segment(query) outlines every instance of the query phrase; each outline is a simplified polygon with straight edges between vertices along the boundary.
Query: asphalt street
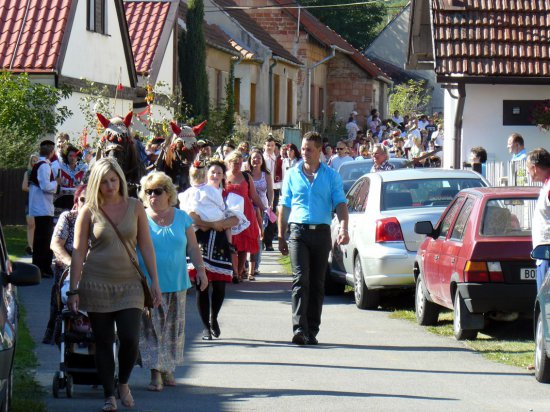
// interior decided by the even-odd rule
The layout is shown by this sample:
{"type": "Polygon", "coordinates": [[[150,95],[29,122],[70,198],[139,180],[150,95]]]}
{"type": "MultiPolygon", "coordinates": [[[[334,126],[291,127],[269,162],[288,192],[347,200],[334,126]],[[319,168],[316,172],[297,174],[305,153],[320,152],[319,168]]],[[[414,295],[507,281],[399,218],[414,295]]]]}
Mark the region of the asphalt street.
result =
{"type": "MultiPolygon", "coordinates": [[[[185,359],[185,364],[176,371],[178,386],[159,393],[148,392],[149,371],[136,367],[130,381],[136,404],[134,411],[339,411],[346,410],[395,411],[550,411],[550,386],[537,383],[529,371],[492,362],[471,351],[452,338],[437,336],[410,322],[390,319],[385,311],[361,311],[356,308],[350,295],[326,298],[318,346],[297,347],[291,343],[290,279],[278,264],[279,252],[265,253],[257,281],[228,286],[226,299],[220,315],[221,338],[211,341],[200,340],[201,327],[195,305],[193,292],[188,296],[185,359]]],[[[40,344],[47,318],[51,280],[47,279],[39,286],[18,289],[21,299],[27,310],[27,321],[37,345],[36,351],[40,364],[36,374],[37,379],[45,388],[48,411],[98,411],[102,405],[102,390],[88,386],[75,386],[74,398],[53,398],[51,391],[52,378],[59,365],[59,353],[57,346],[40,344]]]]}

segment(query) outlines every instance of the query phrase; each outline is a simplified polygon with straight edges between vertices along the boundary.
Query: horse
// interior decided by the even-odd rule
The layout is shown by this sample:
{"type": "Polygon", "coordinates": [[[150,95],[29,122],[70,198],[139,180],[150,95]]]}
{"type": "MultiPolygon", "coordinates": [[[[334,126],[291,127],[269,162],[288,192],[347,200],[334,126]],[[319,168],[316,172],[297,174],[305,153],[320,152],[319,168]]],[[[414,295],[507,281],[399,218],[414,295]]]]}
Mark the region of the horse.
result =
{"type": "Polygon", "coordinates": [[[164,141],[163,153],[159,158],[159,162],[157,162],[157,169],[162,168],[172,179],[177,186],[179,191],[183,191],[190,186],[189,177],[189,169],[199,151],[196,141],[198,135],[206,125],[206,121],[201,122],[203,123],[193,127],[185,126],[180,127],[174,122],[170,123],[173,134],[170,141],[164,141]]]}
{"type": "Polygon", "coordinates": [[[107,119],[101,114],[97,112],[97,116],[105,131],[99,142],[99,147],[97,151],[97,159],[104,157],[110,157],[116,159],[124,173],[127,181],[129,194],[136,197],[138,191],[140,179],[145,173],[145,166],[141,161],[134,141],[129,132],[129,128],[133,114],[131,110],[123,119],[119,117],[115,117],[111,119],[107,119]]]}

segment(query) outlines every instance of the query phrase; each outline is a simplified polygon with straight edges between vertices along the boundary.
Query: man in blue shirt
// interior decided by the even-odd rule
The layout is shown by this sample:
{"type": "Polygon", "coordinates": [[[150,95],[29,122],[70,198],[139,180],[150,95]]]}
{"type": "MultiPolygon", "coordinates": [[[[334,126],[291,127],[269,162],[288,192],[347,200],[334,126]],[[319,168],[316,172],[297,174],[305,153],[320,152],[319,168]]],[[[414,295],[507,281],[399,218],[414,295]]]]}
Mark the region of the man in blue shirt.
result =
{"type": "Polygon", "coordinates": [[[524,147],[524,140],[522,136],[518,133],[512,133],[508,139],[507,146],[509,151],[512,156],[511,160],[512,162],[517,161],[522,161],[527,159],[527,153],[524,147]]]}
{"type": "Polygon", "coordinates": [[[332,247],[330,226],[332,219],[332,213],[335,209],[340,225],[336,241],[340,244],[349,243],[348,226],[348,213],[342,180],[338,173],[321,162],[322,140],[321,135],[315,132],[308,132],[303,137],[301,151],[303,161],[288,171],[283,183],[279,208],[279,249],[283,255],[290,255],[293,274],[292,299],[293,343],[300,345],[308,344],[313,345],[318,343],[316,337],[319,331],[324,294],[324,285],[329,253],[332,247]],[[285,236],[288,226],[290,226],[290,235],[287,243],[285,236]]]}

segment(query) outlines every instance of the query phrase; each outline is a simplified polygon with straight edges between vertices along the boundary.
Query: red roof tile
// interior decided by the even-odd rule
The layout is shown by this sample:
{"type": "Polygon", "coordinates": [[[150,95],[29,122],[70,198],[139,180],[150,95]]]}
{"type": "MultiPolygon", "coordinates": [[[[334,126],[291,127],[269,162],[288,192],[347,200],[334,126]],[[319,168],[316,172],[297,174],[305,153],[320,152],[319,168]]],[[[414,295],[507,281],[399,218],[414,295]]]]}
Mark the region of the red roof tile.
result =
{"type": "Polygon", "coordinates": [[[151,69],[154,56],[167,18],[171,3],[167,1],[162,2],[156,1],[134,1],[130,2],[124,2],[125,11],[135,63],[137,73],[143,75],[147,75],[151,69]]]}
{"type": "Polygon", "coordinates": [[[31,0],[27,1],[13,0],[5,0],[0,3],[0,45],[0,66],[2,70],[8,70],[18,72],[50,72],[56,70],[62,43],[71,7],[72,0],[31,0]]]}
{"type": "Polygon", "coordinates": [[[225,10],[224,11],[237,21],[238,21],[240,25],[257,39],[271,50],[273,54],[286,60],[298,65],[302,65],[302,62],[299,60],[289,52],[279,43],[265,30],[250,16],[244,11],[240,9],[226,9],[228,7],[234,7],[239,6],[232,0],[215,0],[216,3],[225,10]]]}
{"type": "MultiPolygon", "coordinates": [[[[361,68],[366,72],[373,77],[380,76],[390,78],[383,72],[376,65],[357,50],[338,34],[320,21],[307,10],[302,9],[300,13],[300,23],[307,32],[322,44],[328,47],[334,45],[353,54],[348,56],[361,68]]],[[[273,1],[280,6],[298,5],[298,2],[289,2],[289,0],[275,0],[273,1]]],[[[297,20],[298,18],[298,9],[294,8],[283,9],[297,20]]]]}
{"type": "Polygon", "coordinates": [[[550,77],[550,3],[546,0],[463,0],[459,2],[455,0],[435,0],[432,7],[433,19],[434,50],[436,61],[436,73],[441,76],[491,76],[514,77],[550,77]]]}

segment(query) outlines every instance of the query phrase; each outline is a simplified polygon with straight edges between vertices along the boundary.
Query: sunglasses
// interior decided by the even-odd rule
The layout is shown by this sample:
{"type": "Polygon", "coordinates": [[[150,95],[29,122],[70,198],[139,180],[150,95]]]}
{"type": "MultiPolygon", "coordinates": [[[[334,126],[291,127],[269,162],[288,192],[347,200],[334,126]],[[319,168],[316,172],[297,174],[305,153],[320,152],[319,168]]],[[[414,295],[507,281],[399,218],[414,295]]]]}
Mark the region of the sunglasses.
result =
{"type": "Polygon", "coordinates": [[[86,198],[84,197],[79,197],[79,201],[84,203],[86,200],[86,198]]]}
{"type": "Polygon", "coordinates": [[[345,150],[345,148],[338,147],[338,148],[335,149],[339,151],[341,150],[345,150]]]}
{"type": "Polygon", "coordinates": [[[154,194],[154,195],[159,196],[164,192],[165,192],[165,189],[163,188],[157,188],[153,189],[146,189],[145,191],[146,195],[150,196],[154,194]]]}

